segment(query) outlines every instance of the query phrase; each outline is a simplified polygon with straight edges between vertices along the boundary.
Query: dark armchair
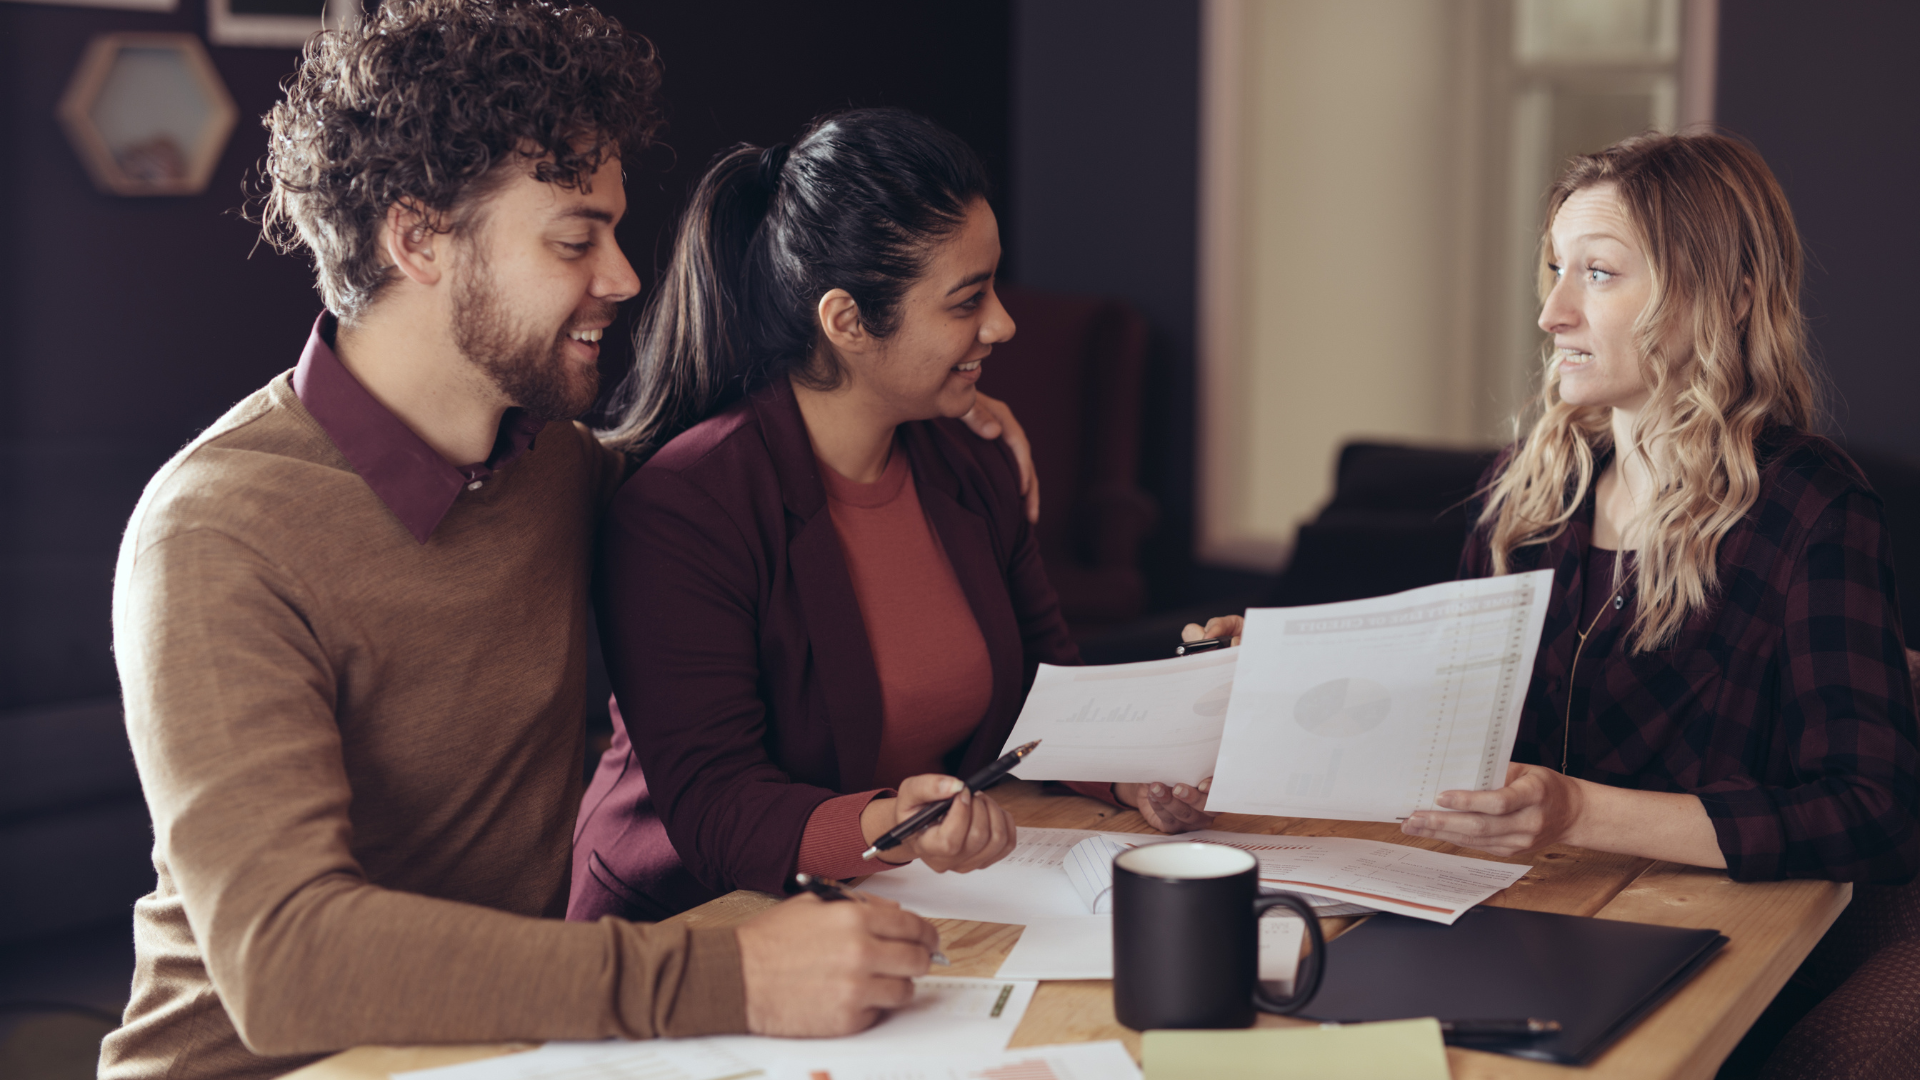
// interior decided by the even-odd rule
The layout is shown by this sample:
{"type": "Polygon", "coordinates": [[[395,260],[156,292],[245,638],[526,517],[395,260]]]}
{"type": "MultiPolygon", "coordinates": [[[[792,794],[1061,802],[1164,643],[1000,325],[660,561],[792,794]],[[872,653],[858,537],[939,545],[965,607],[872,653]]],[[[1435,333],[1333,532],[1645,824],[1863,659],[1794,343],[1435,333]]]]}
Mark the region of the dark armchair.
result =
{"type": "Polygon", "coordinates": [[[1289,561],[1258,606],[1296,606],[1374,597],[1454,579],[1469,525],[1464,505],[1498,450],[1463,450],[1354,442],[1339,451],[1333,497],[1314,519],[1300,525],[1289,561]]]}
{"type": "Polygon", "coordinates": [[[1066,618],[1076,632],[1136,618],[1145,608],[1145,581],[1138,565],[1138,548],[1158,517],[1155,502],[1138,484],[1141,399],[1148,349],[1148,326],[1132,308],[1119,301],[1003,286],[998,294],[1018,327],[1014,339],[997,347],[987,361],[980,388],[1008,402],[1028,434],[1042,485],[1043,513],[1038,532],[1042,556],[1066,618]]]}

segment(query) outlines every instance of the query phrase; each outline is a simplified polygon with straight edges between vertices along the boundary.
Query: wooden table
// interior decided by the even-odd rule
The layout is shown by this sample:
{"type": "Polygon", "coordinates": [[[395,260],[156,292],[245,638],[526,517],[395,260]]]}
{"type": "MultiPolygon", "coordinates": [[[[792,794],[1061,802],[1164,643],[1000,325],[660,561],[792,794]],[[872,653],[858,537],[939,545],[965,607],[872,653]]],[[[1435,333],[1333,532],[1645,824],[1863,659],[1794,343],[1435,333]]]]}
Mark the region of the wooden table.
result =
{"type": "MultiPolygon", "coordinates": [[[[1579,1069],[1448,1047],[1449,1064],[1455,1080],[1586,1076],[1640,1080],[1709,1078],[1851,898],[1850,885],[1816,881],[1733,884],[1724,873],[1557,845],[1533,856],[1529,874],[1489,900],[1488,904],[1691,928],[1716,928],[1731,941],[1709,965],[1588,1068],[1579,1069]]],[[[1011,1044],[1015,1047],[1121,1038],[1138,1060],[1141,1040],[1114,1018],[1110,981],[1048,981],[1041,985],[1011,1044]]],[[[288,1075],[290,1080],[382,1080],[394,1072],[474,1060],[528,1048],[532,1043],[486,1046],[364,1047],[339,1054],[288,1075]]],[[[1043,794],[1037,785],[1011,780],[992,792],[1021,826],[1152,833],[1141,817],[1077,796],[1043,794]]],[[[1022,932],[1019,926],[943,919],[935,921],[954,975],[991,977],[1022,932]]],[[[1215,827],[1228,831],[1305,836],[1336,835],[1387,841],[1485,857],[1435,841],[1406,837],[1395,825],[1221,814],[1215,827]]],[[[676,917],[694,926],[732,926],[777,902],[775,897],[741,890],[676,917]]],[[[1257,1027],[1283,1027],[1302,1022],[1261,1014],[1257,1027]]],[[[1331,937],[1358,920],[1328,919],[1322,922],[1331,937]]]]}

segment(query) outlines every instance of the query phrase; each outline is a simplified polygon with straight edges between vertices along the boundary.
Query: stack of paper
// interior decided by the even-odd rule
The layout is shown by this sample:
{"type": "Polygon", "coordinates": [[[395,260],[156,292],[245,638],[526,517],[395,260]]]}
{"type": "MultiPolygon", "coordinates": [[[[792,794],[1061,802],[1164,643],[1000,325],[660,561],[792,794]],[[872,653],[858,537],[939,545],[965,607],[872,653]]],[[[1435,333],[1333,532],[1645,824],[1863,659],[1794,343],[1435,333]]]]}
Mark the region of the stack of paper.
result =
{"type": "Polygon", "coordinates": [[[1450,925],[1460,914],[1521,878],[1530,867],[1435,852],[1413,846],[1349,838],[1281,836],[1206,830],[1170,837],[1085,830],[1022,829],[1013,853],[992,866],[963,875],[935,873],[919,862],[867,879],[863,889],[889,898],[926,917],[964,919],[1026,925],[1037,919],[1093,915],[1102,895],[1110,895],[1111,855],[1102,863],[1098,853],[1143,843],[1196,840],[1242,847],[1258,857],[1263,887],[1307,895],[1322,916],[1382,909],[1450,925]],[[1098,839],[1083,858],[1069,860],[1077,845],[1098,839]]]}

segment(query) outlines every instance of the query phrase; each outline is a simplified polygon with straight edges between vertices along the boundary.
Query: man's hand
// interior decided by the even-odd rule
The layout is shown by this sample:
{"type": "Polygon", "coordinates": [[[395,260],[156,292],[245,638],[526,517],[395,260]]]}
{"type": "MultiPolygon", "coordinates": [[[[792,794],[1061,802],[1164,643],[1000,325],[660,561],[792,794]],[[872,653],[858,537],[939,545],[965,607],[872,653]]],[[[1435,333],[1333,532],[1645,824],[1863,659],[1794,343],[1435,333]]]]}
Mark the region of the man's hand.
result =
{"type": "Polygon", "coordinates": [[[1123,803],[1135,807],[1151,827],[1168,834],[1210,828],[1214,822],[1214,815],[1204,811],[1212,777],[1208,777],[1197,785],[1150,783],[1119,783],[1114,785],[1114,794],[1123,803]]]}
{"type": "Polygon", "coordinates": [[[956,796],[944,819],[878,856],[882,860],[899,865],[917,858],[937,872],[968,872],[994,863],[1014,849],[1017,830],[1008,813],[988,796],[969,792],[958,778],[925,773],[902,781],[897,798],[871,800],[861,816],[862,830],[869,844],[919,811],[924,804],[956,796]]]}
{"type": "Polygon", "coordinates": [[[748,1028],[753,1034],[796,1037],[849,1035],[871,1026],[885,1010],[907,1005],[913,994],[911,978],[928,972],[931,954],[939,948],[938,932],[927,922],[884,899],[863,894],[863,901],[828,902],[804,893],[736,927],[744,978],[748,1028]]]}
{"type": "Polygon", "coordinates": [[[1030,523],[1037,524],[1040,514],[1040,497],[1038,480],[1033,465],[1030,445],[1021,426],[1005,403],[976,390],[976,402],[973,408],[960,418],[982,439],[1003,438],[1015,457],[1019,473],[1021,494],[1025,497],[1026,513],[1030,523]]]}
{"type": "Polygon", "coordinates": [[[1409,835],[1432,838],[1506,857],[1564,841],[1579,823],[1585,809],[1586,795],[1584,782],[1540,766],[1510,762],[1506,786],[1492,791],[1445,791],[1435,801],[1450,811],[1416,811],[1402,824],[1402,831],[1409,835]]]}
{"type": "Polygon", "coordinates": [[[1231,645],[1239,646],[1244,627],[1244,617],[1240,615],[1229,615],[1210,618],[1203,628],[1200,624],[1189,623],[1181,630],[1181,641],[1186,642],[1209,639],[1228,638],[1231,645]]]}

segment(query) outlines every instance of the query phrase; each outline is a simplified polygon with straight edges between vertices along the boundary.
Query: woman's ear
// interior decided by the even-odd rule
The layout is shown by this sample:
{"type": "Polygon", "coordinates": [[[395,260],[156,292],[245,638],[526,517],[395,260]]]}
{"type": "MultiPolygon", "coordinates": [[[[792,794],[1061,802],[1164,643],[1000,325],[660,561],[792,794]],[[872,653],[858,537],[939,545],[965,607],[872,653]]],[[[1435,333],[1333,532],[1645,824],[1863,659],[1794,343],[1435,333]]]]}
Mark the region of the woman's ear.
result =
{"type": "Polygon", "coordinates": [[[823,295],[817,306],[817,316],[821,333],[828,345],[840,354],[869,347],[873,339],[864,328],[857,303],[845,289],[835,288],[823,295]]]}
{"type": "Polygon", "coordinates": [[[390,207],[382,227],[381,243],[383,251],[392,266],[411,281],[429,288],[439,282],[444,271],[444,260],[436,256],[436,243],[449,239],[446,234],[436,232],[426,218],[416,210],[397,204],[390,207]]]}

